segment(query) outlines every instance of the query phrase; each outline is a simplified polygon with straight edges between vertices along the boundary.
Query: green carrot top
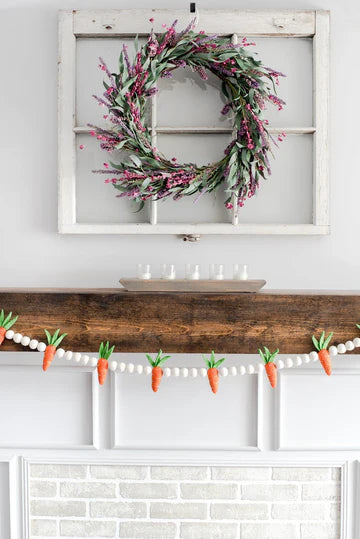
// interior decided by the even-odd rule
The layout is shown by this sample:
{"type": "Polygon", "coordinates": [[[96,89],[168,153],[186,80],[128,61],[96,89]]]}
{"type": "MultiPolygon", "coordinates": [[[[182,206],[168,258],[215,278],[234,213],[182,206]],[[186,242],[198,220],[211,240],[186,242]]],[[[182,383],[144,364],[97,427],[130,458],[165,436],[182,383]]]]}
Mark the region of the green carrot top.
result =
{"type": "Polygon", "coordinates": [[[12,312],[11,312],[7,315],[5,315],[3,308],[0,313],[0,327],[5,328],[3,329],[8,330],[14,325],[18,318],[18,316],[13,317],[15,318],[11,318],[12,316],[12,312]]]}
{"type": "Polygon", "coordinates": [[[49,331],[45,329],[44,331],[46,335],[48,343],[48,345],[56,346],[55,347],[55,348],[59,346],[59,345],[62,341],[67,335],[67,333],[65,333],[61,335],[59,335],[60,331],[58,328],[52,336],[49,331]]]}
{"type": "Polygon", "coordinates": [[[326,339],[325,336],[325,331],[323,331],[318,341],[313,334],[312,339],[312,341],[317,351],[324,350],[322,349],[327,349],[331,339],[333,335],[333,332],[330,333],[326,339]]]}
{"type": "Polygon", "coordinates": [[[216,361],[215,355],[214,351],[212,351],[209,359],[207,359],[204,355],[203,358],[209,369],[213,368],[217,368],[224,362],[226,358],[222,358],[216,361]]]}
{"type": "Polygon", "coordinates": [[[266,364],[273,362],[275,358],[279,352],[279,349],[276,349],[272,354],[268,348],[264,346],[264,351],[259,348],[258,351],[261,358],[264,362],[266,364]]]}
{"type": "Polygon", "coordinates": [[[156,367],[160,366],[172,356],[168,355],[163,355],[162,349],[161,351],[160,349],[156,356],[155,360],[153,360],[151,356],[148,354],[146,354],[146,356],[149,362],[152,367],[156,367]]]}
{"type": "Polygon", "coordinates": [[[108,340],[106,343],[102,342],[101,343],[99,349],[99,358],[108,360],[113,352],[115,348],[115,345],[113,345],[110,349],[110,345],[108,340]]]}

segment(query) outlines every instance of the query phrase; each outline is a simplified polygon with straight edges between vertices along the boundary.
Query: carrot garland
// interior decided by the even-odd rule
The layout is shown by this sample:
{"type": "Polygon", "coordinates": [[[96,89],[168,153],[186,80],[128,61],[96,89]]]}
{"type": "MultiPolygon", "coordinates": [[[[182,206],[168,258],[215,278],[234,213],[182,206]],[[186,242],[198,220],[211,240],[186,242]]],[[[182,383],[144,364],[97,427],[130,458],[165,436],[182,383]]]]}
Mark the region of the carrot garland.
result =
{"type": "Polygon", "coordinates": [[[161,365],[172,356],[168,355],[162,355],[162,350],[159,350],[154,361],[149,354],[145,354],[152,368],[152,389],[155,393],[158,391],[163,374],[163,370],[161,369],[161,365]]]}
{"type": "Polygon", "coordinates": [[[204,355],[203,358],[208,367],[207,374],[209,382],[211,389],[214,394],[218,392],[219,377],[218,368],[225,360],[225,358],[222,358],[217,361],[216,362],[214,350],[211,353],[210,359],[207,359],[204,355]]]}
{"type": "Polygon", "coordinates": [[[271,387],[275,388],[277,384],[277,368],[274,362],[275,358],[279,352],[279,349],[272,353],[270,352],[268,348],[264,346],[264,351],[258,349],[259,354],[265,365],[265,370],[267,374],[271,387]]]}
{"type": "Polygon", "coordinates": [[[324,370],[329,377],[332,371],[332,368],[330,354],[327,348],[328,348],[330,342],[333,335],[333,332],[330,333],[326,339],[325,336],[325,331],[323,331],[318,341],[313,335],[312,337],[312,341],[315,347],[318,352],[319,360],[324,370]]]}
{"type": "Polygon", "coordinates": [[[98,376],[99,384],[104,385],[108,369],[108,360],[113,352],[115,347],[113,345],[110,349],[109,341],[105,342],[107,343],[101,342],[99,349],[99,357],[97,365],[98,376]]]}
{"type": "Polygon", "coordinates": [[[51,363],[55,356],[56,349],[67,334],[67,332],[59,336],[60,330],[58,328],[52,336],[45,328],[45,333],[47,338],[48,344],[45,350],[43,360],[43,370],[46,371],[49,367],[51,363]]]}
{"type": "Polygon", "coordinates": [[[0,313],[0,345],[2,344],[5,338],[5,335],[8,330],[15,324],[18,318],[16,315],[13,319],[12,316],[12,312],[11,312],[7,315],[5,315],[3,308],[0,313]]]}

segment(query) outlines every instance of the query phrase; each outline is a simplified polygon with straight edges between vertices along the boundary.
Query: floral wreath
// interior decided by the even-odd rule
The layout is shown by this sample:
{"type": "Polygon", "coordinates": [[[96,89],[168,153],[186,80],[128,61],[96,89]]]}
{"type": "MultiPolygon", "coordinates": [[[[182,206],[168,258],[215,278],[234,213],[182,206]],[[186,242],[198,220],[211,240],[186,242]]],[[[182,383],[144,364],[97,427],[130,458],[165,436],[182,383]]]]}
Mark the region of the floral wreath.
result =
{"type": "MultiPolygon", "coordinates": [[[[282,109],[284,102],[276,96],[276,86],[282,73],[264,66],[248,52],[247,47],[254,44],[243,38],[240,44],[232,44],[228,38],[194,31],[195,21],[191,22],[187,28],[178,34],[175,30],[176,21],[162,33],[156,35],[152,29],[146,43],[139,49],[137,37],[135,41],[135,58],[131,64],[125,44],[119,58],[119,73],[111,73],[101,57],[99,67],[107,73],[108,81],[104,81],[105,91],[103,97],[94,96],[99,104],[108,108],[108,114],[103,115],[112,125],[105,129],[90,125],[92,136],[96,136],[102,149],[112,152],[120,149],[131,153],[127,162],[104,164],[104,169],[93,172],[109,174],[105,182],[110,183],[120,192],[119,197],[126,197],[140,203],[140,210],[148,199],[158,200],[171,197],[176,200],[188,195],[210,193],[226,182],[226,208],[231,209],[234,194],[238,205],[243,206],[245,199],[254,196],[261,177],[265,179],[271,172],[268,154],[271,150],[271,142],[277,143],[267,130],[268,121],[261,118],[261,113],[268,101],[282,109]],[[208,79],[206,71],[213,73],[221,80],[221,89],[226,101],[221,114],[233,113],[234,139],[225,149],[223,158],[217,162],[199,167],[193,163],[178,163],[176,158],[168,159],[153,146],[150,131],[145,124],[145,104],[158,90],[156,84],[159,78],[171,78],[173,69],[187,66],[196,71],[203,80],[208,79]]],[[[277,137],[280,142],[286,134],[282,133],[277,137]]]]}

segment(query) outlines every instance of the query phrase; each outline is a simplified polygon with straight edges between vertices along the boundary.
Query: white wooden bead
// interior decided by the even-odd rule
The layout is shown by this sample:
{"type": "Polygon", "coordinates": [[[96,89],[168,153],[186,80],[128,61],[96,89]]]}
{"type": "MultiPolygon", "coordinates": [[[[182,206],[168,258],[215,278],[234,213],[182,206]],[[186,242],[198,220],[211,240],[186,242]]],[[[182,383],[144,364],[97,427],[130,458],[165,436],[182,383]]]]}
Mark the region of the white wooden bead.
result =
{"type": "Polygon", "coordinates": [[[171,369],[168,367],[164,368],[164,369],[163,373],[165,377],[170,377],[171,375],[171,369]]]}
{"type": "Polygon", "coordinates": [[[21,340],[21,344],[24,346],[28,346],[30,342],[30,337],[26,336],[23,336],[21,340]]]}
{"type": "Polygon", "coordinates": [[[178,377],[180,374],[180,369],[178,367],[174,367],[172,370],[172,375],[176,377],[178,377]]]}
{"type": "Polygon", "coordinates": [[[339,354],[343,354],[347,351],[346,350],[345,344],[341,343],[337,345],[337,349],[339,354]]]}
{"type": "Polygon", "coordinates": [[[189,372],[188,368],[184,367],[182,368],[181,369],[181,374],[184,378],[188,377],[189,372]]]}
{"type": "Polygon", "coordinates": [[[355,347],[360,347],[360,338],[358,337],[356,337],[353,341],[355,347]]]}
{"type": "MultiPolygon", "coordinates": [[[[65,351],[64,349],[60,348],[58,348],[56,352],[56,357],[61,359],[62,358],[64,357],[65,351]]],[[[30,345],[31,347],[31,342],[30,345]]]]}
{"type": "Polygon", "coordinates": [[[38,340],[34,339],[32,339],[29,344],[30,349],[34,350],[37,349],[38,344],[38,340]]]}
{"type": "Polygon", "coordinates": [[[82,363],[83,365],[87,365],[89,361],[89,359],[90,359],[88,355],[82,355],[82,363]]]}
{"type": "Polygon", "coordinates": [[[293,366],[293,362],[292,358],[286,358],[285,360],[285,364],[287,368],[291,368],[293,366]]]}
{"type": "Polygon", "coordinates": [[[143,374],[144,369],[143,365],[137,365],[136,368],[136,373],[140,375],[143,374]]]}
{"type": "Polygon", "coordinates": [[[145,368],[145,373],[146,375],[150,375],[152,372],[152,367],[149,365],[148,364],[145,368]]]}
{"type": "Polygon", "coordinates": [[[329,352],[331,356],[336,356],[338,353],[337,346],[331,345],[329,348],[329,352]]]}
{"type": "Polygon", "coordinates": [[[348,340],[345,344],[345,346],[347,351],[351,351],[354,350],[355,346],[353,342],[353,341],[348,340]]]}
{"type": "Polygon", "coordinates": [[[13,337],[14,342],[16,343],[20,343],[23,336],[19,333],[15,333],[13,337]]]}
{"type": "Polygon", "coordinates": [[[245,366],[240,366],[239,369],[239,374],[241,375],[245,375],[246,371],[246,370],[245,366]]]}
{"type": "Polygon", "coordinates": [[[206,377],[207,375],[207,369],[205,368],[200,368],[199,371],[200,376],[202,377],[206,377]]]}
{"type": "Polygon", "coordinates": [[[98,362],[98,358],[94,357],[90,358],[90,366],[92,367],[96,367],[98,362]]]}
{"type": "Polygon", "coordinates": [[[313,352],[310,352],[309,356],[311,361],[315,361],[314,362],[318,360],[318,353],[315,351],[311,351],[313,352]]]}
{"type": "Polygon", "coordinates": [[[198,372],[197,368],[191,368],[190,371],[190,376],[194,378],[196,378],[198,376],[198,372]]]}
{"type": "Polygon", "coordinates": [[[15,334],[13,330],[9,330],[7,331],[6,332],[5,337],[10,340],[12,340],[15,334]]]}
{"type": "Polygon", "coordinates": [[[310,362],[310,358],[309,354],[303,354],[302,357],[304,363],[308,363],[310,362]]]}
{"type": "Polygon", "coordinates": [[[276,364],[278,369],[283,369],[285,366],[285,364],[283,360],[281,359],[277,359],[276,364]]]}
{"type": "Polygon", "coordinates": [[[228,372],[228,368],[224,367],[223,366],[220,370],[220,372],[221,376],[225,377],[228,376],[229,370],[228,372]]]}
{"type": "Polygon", "coordinates": [[[238,374],[237,367],[235,366],[231,366],[233,367],[230,367],[229,371],[232,376],[236,376],[238,374]]]}
{"type": "Polygon", "coordinates": [[[37,350],[40,352],[44,352],[46,348],[46,344],[42,342],[39,342],[37,346],[37,350]]]}
{"type": "Polygon", "coordinates": [[[117,365],[118,365],[117,361],[113,360],[115,361],[110,361],[109,364],[109,368],[111,371],[115,371],[117,369],[117,365]]]}
{"type": "Polygon", "coordinates": [[[120,362],[119,367],[120,372],[124,372],[126,368],[126,364],[124,362],[120,362]]]}
{"type": "Polygon", "coordinates": [[[247,370],[246,368],[248,374],[253,374],[255,373],[255,369],[254,365],[251,364],[247,366],[247,370]]]}
{"type": "Polygon", "coordinates": [[[263,372],[264,370],[264,364],[262,363],[258,363],[256,368],[256,372],[259,373],[263,372]]]}
{"type": "Polygon", "coordinates": [[[133,363],[128,363],[127,366],[127,372],[131,374],[134,372],[135,367],[133,363]]]}
{"type": "Polygon", "coordinates": [[[81,353],[77,352],[76,351],[73,355],[73,358],[75,362],[80,362],[81,357],[81,353]]]}
{"type": "Polygon", "coordinates": [[[299,356],[297,356],[295,360],[295,365],[298,366],[302,365],[302,358],[299,356]]]}
{"type": "Polygon", "coordinates": [[[73,356],[73,352],[71,351],[66,351],[64,357],[65,360],[69,361],[71,360],[73,356]]]}

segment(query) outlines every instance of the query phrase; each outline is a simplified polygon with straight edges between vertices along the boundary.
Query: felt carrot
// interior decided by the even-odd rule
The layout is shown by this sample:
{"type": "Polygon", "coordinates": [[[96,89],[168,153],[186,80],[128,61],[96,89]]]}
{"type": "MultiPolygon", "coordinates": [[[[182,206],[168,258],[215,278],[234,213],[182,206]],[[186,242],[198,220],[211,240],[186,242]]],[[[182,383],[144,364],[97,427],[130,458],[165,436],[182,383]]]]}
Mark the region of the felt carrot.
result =
{"type": "Polygon", "coordinates": [[[259,354],[265,365],[265,370],[267,374],[271,387],[275,389],[277,382],[277,368],[274,362],[275,358],[279,352],[279,349],[272,353],[270,352],[268,348],[264,346],[264,351],[258,349],[259,354]]]}
{"type": "Polygon", "coordinates": [[[44,354],[43,363],[43,370],[46,371],[49,367],[51,363],[54,358],[56,351],[56,349],[61,342],[67,334],[67,332],[59,336],[60,330],[58,328],[52,336],[47,330],[44,330],[47,338],[48,343],[45,350],[44,354]]]}
{"type": "Polygon", "coordinates": [[[108,361],[110,357],[114,350],[115,346],[110,347],[108,340],[106,343],[102,342],[99,348],[99,357],[97,365],[98,376],[98,380],[100,385],[104,385],[108,369],[108,361]]]}
{"type": "Polygon", "coordinates": [[[0,317],[0,346],[3,342],[5,337],[6,332],[14,325],[18,318],[18,316],[11,318],[12,316],[12,312],[11,312],[7,315],[5,315],[4,310],[1,310],[0,317]]]}
{"type": "Polygon", "coordinates": [[[152,389],[155,393],[158,391],[163,373],[161,365],[172,356],[168,355],[162,355],[162,350],[159,350],[154,361],[149,354],[145,354],[152,368],[152,389]]]}
{"type": "Polygon", "coordinates": [[[216,362],[214,350],[211,353],[210,359],[207,359],[204,355],[203,358],[208,367],[207,374],[210,386],[213,393],[217,393],[218,389],[219,379],[218,367],[225,361],[225,358],[222,358],[217,361],[216,362]]]}
{"type": "Polygon", "coordinates": [[[313,335],[312,337],[312,341],[315,347],[318,352],[319,360],[326,374],[330,376],[332,371],[331,361],[330,354],[327,348],[328,348],[331,339],[333,335],[333,332],[330,333],[326,339],[325,336],[325,331],[323,331],[318,341],[313,335]]]}

